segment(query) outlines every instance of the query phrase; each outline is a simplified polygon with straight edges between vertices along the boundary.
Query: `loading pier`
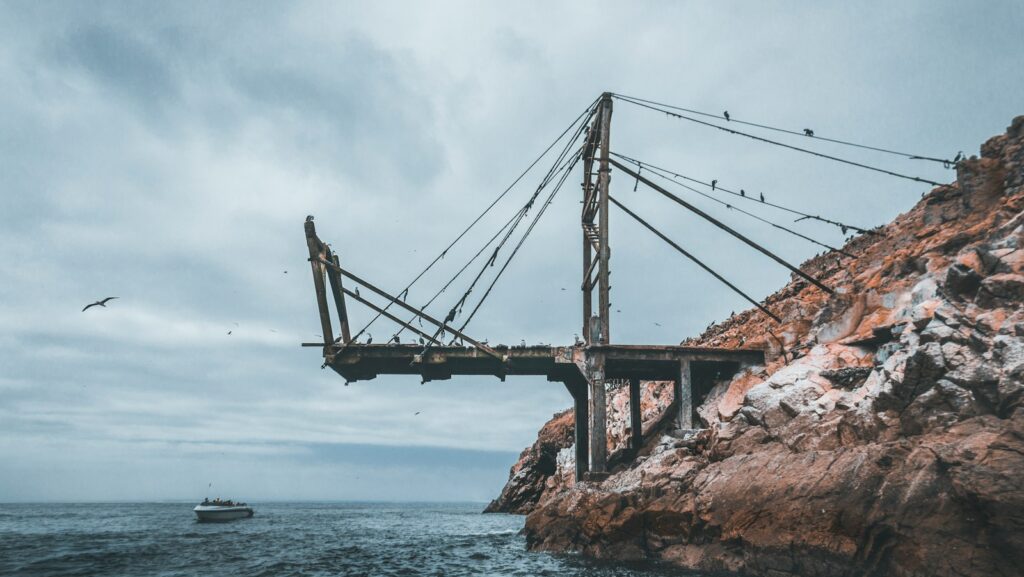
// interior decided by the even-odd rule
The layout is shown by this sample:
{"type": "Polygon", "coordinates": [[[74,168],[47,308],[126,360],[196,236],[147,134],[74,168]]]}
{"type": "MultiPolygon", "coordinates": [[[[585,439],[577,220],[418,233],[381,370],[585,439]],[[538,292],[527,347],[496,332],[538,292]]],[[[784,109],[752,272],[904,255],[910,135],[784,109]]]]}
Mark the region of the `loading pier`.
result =
{"type": "MultiPolygon", "coordinates": [[[[425,311],[464,269],[424,306],[416,307],[405,302],[409,288],[423,273],[394,295],[342,267],[339,256],[318,237],[312,215],[305,221],[305,233],[324,341],[302,345],[321,348],[325,364],[349,382],[372,380],[379,375],[418,375],[422,382],[450,379],[454,375],[493,376],[503,381],[510,376],[543,376],[549,381],[562,383],[574,399],[576,480],[602,478],[608,470],[606,393],[609,382],[629,382],[630,426],[629,448],[636,450],[643,444],[640,408],[640,381],[673,381],[675,429],[693,430],[695,396],[706,392],[710,382],[729,377],[744,368],[765,363],[762,349],[733,349],[663,345],[612,344],[610,337],[610,295],[609,200],[635,218],[640,219],[608,194],[612,165],[632,179],[675,200],[679,199],[639,173],[614,160],[609,146],[612,97],[608,92],[595,101],[563,134],[576,130],[530,201],[465,266],[482,254],[491,255],[471,285],[441,321],[425,311]],[[465,328],[522,244],[521,239],[498,270],[499,251],[531,209],[540,192],[552,184],[555,191],[540,206],[534,225],[577,163],[583,165],[581,223],[582,273],[582,339],[569,346],[522,346],[492,345],[465,334],[465,328]],[[370,324],[382,317],[400,326],[393,338],[383,343],[359,342],[361,331],[352,336],[346,299],[357,301],[377,313],[370,324]],[[454,326],[477,283],[488,269],[499,271],[483,295],[460,326],[454,326]],[[399,334],[408,331],[418,343],[400,342],[399,334]],[[333,303],[340,335],[335,339],[331,308],[333,303]],[[344,286],[352,282],[373,298],[344,286]]],[[[640,222],[746,299],[752,299],[645,222],[640,222]]],[[[741,239],[805,277],[802,272],[746,238],[741,239]]],[[[446,254],[450,244],[426,270],[446,254]]],[[[771,312],[754,302],[768,316],[774,318],[771,312]]],[[[815,279],[809,281],[828,290],[815,279]]]]}

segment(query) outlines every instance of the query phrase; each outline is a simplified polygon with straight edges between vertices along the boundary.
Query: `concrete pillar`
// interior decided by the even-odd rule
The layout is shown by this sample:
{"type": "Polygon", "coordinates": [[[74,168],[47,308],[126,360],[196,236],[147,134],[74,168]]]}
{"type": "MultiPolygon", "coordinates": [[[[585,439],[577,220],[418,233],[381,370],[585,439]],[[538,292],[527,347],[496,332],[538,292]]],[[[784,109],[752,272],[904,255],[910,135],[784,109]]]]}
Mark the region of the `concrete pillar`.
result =
{"type": "Polygon", "coordinates": [[[639,450],[643,443],[642,419],[641,410],[641,402],[640,379],[631,377],[629,387],[630,401],[629,399],[630,412],[631,432],[630,447],[634,452],[639,450]]]}
{"type": "Polygon", "coordinates": [[[607,469],[606,399],[605,382],[605,360],[603,352],[590,355],[588,359],[588,379],[590,391],[590,471],[596,473],[604,473],[607,469]]]}
{"type": "Polygon", "coordinates": [[[575,452],[575,481],[581,481],[589,469],[589,423],[588,390],[587,383],[580,378],[580,382],[564,383],[573,398],[574,404],[574,430],[575,452]]]}
{"type": "Polygon", "coordinates": [[[692,412],[692,389],[691,368],[689,359],[681,359],[679,375],[675,382],[675,397],[678,407],[677,428],[682,429],[693,429],[692,412]]]}

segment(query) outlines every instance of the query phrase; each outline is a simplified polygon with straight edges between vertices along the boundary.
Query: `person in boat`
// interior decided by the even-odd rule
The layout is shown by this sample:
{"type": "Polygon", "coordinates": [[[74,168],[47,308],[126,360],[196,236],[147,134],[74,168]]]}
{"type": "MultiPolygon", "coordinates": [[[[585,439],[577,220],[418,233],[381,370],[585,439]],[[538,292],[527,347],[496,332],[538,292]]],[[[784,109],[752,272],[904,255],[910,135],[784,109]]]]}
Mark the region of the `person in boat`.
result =
{"type": "Polygon", "coordinates": [[[205,497],[202,503],[202,505],[206,506],[210,504],[208,497],[205,497]]]}

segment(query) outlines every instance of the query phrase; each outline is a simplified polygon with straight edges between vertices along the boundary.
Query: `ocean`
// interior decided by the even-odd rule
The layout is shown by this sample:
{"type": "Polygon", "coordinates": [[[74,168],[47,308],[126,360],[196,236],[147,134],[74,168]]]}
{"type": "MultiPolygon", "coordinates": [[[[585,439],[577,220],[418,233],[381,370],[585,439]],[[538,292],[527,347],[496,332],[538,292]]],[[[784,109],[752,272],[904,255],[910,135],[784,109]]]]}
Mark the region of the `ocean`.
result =
{"type": "Polygon", "coordinates": [[[286,576],[594,576],[598,577],[695,576],[661,565],[596,562],[579,556],[527,552],[521,530],[525,519],[521,516],[480,514],[484,504],[304,503],[254,503],[255,517],[223,524],[196,523],[189,503],[142,503],[134,504],[0,504],[0,576],[86,576],[165,577],[203,575],[286,576]]]}

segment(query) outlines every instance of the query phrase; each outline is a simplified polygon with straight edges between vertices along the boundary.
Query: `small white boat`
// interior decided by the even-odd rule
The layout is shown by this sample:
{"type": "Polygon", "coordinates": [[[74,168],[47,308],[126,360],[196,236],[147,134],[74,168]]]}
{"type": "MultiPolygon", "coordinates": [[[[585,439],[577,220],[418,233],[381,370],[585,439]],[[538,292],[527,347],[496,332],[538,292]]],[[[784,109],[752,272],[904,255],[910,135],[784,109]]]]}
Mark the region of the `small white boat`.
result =
{"type": "Polygon", "coordinates": [[[249,506],[244,503],[224,503],[204,502],[193,509],[199,522],[222,522],[251,517],[254,515],[254,510],[249,506]]]}

